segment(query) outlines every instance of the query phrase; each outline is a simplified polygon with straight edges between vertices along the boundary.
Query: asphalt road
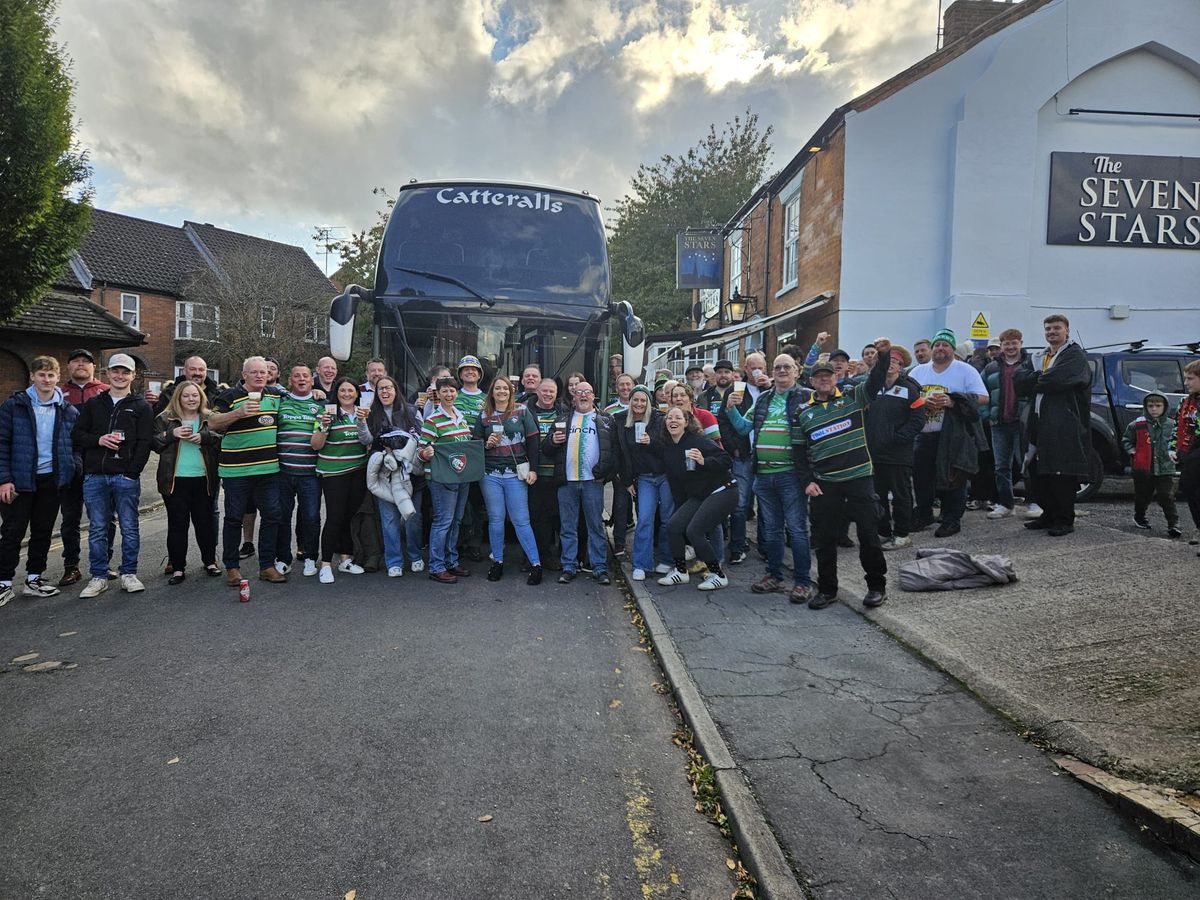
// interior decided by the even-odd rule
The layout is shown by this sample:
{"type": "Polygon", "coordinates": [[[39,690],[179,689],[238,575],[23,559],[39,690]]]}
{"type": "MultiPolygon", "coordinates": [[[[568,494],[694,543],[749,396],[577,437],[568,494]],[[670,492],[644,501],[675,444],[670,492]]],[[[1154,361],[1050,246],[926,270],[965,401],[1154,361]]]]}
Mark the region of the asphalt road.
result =
{"type": "Polygon", "coordinates": [[[0,619],[0,897],[342,898],[352,889],[365,898],[728,897],[736,886],[724,862],[730,850],[715,828],[694,811],[682,752],[670,742],[675,718],[651,684],[660,677],[640,648],[618,589],[583,583],[527,588],[515,572],[491,585],[479,573],[450,589],[422,577],[342,576],[330,587],[295,575],[286,587],[252,581],[252,602],[239,605],[235,590],[199,575],[172,589],[159,573],[166,524],[161,511],[143,519],[142,594],[108,593],[84,602],[73,587],[56,599],[11,602],[0,619]],[[29,653],[66,663],[57,671],[29,673],[12,660],[29,653]]]}

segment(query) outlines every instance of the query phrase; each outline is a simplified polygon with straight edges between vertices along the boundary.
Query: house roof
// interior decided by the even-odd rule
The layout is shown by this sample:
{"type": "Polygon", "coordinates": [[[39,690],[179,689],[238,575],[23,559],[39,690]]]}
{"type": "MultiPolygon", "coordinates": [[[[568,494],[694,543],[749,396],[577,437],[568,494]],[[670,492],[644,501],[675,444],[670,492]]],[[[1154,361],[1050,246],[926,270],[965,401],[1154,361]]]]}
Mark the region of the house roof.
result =
{"type": "Polygon", "coordinates": [[[808,148],[825,145],[832,134],[842,126],[847,111],[862,111],[877,104],[962,55],[977,44],[1010,25],[1034,13],[1055,0],[1024,0],[1007,7],[965,35],[834,110],[788,163],[754,192],[725,225],[726,234],[759,203],[764,196],[772,196],[815,156],[808,148]]]}
{"type": "MultiPolygon", "coordinates": [[[[189,274],[205,267],[205,261],[180,227],[176,227],[94,208],[91,217],[91,229],[77,252],[92,280],[107,284],[176,296],[181,296],[189,274]]],[[[77,265],[71,265],[58,283],[72,286],[80,280],[77,265]]],[[[83,284],[83,288],[90,289],[92,284],[83,284]]]]}
{"type": "Polygon", "coordinates": [[[130,347],[146,343],[146,336],[83,296],[53,289],[15,319],[0,326],[7,330],[42,334],[67,335],[91,346],[106,347],[130,347]]]}
{"type": "Polygon", "coordinates": [[[218,228],[212,225],[186,221],[183,230],[210,264],[222,269],[240,258],[263,261],[281,274],[283,281],[279,286],[280,295],[300,300],[316,297],[328,300],[337,292],[305,250],[300,247],[218,228]]]}

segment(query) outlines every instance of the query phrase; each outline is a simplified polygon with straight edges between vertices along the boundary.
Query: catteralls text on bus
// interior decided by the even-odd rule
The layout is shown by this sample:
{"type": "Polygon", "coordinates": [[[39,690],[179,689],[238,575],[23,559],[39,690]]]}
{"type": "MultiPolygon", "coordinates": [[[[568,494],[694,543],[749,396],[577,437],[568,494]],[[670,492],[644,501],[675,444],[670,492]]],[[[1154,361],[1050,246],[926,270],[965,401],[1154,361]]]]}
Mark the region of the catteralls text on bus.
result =
{"type": "Polygon", "coordinates": [[[539,192],[533,194],[504,192],[487,189],[475,189],[467,191],[444,188],[437,192],[437,201],[443,204],[461,204],[505,206],[538,210],[554,213],[562,212],[563,204],[559,201],[553,200],[550,195],[539,192]]]}

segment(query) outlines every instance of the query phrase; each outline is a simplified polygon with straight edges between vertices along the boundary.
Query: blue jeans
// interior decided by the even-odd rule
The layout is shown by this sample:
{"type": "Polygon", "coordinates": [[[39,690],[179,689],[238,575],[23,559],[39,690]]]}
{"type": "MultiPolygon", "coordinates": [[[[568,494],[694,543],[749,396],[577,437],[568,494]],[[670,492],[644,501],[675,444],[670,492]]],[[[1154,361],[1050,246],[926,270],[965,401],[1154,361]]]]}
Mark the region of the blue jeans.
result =
{"type": "Polygon", "coordinates": [[[999,504],[1009,509],[1013,508],[1015,504],[1013,488],[1013,471],[1020,472],[1023,465],[1022,430],[1020,421],[1011,423],[993,423],[991,428],[992,444],[995,466],[995,480],[999,504]]]}
{"type": "Polygon", "coordinates": [[[667,536],[667,524],[674,511],[674,501],[664,474],[640,475],[636,477],[637,520],[635,528],[632,558],[633,567],[647,572],[655,568],[655,559],[660,564],[668,564],[672,562],[667,536]],[[660,524],[656,535],[654,534],[655,514],[657,510],[660,524]]]}
{"type": "Polygon", "coordinates": [[[429,541],[429,552],[430,572],[435,574],[459,566],[459,557],[457,547],[460,526],[467,503],[470,485],[442,484],[431,480],[428,484],[433,511],[429,541]]]}
{"type": "Polygon", "coordinates": [[[399,511],[393,503],[376,498],[383,540],[385,565],[387,568],[400,567],[421,559],[422,518],[421,511],[421,495],[413,496],[415,512],[407,521],[402,521],[399,511]]]}
{"type": "Polygon", "coordinates": [[[506,517],[513,522],[514,531],[530,565],[541,566],[540,556],[530,521],[528,503],[528,485],[517,477],[504,478],[494,473],[486,473],[480,483],[488,514],[489,538],[493,560],[503,563],[506,517]]]}
{"type": "Polygon", "coordinates": [[[84,479],[83,496],[89,518],[88,549],[89,572],[92,578],[106,578],[111,547],[109,543],[109,525],[115,511],[121,534],[122,554],[119,575],[136,575],[140,543],[138,509],[140,498],[140,480],[118,475],[87,474],[84,479]]]}
{"type": "Polygon", "coordinates": [[[603,524],[604,484],[599,481],[568,482],[558,486],[558,493],[561,521],[562,566],[565,572],[573,573],[577,571],[579,543],[578,527],[579,513],[582,506],[588,536],[588,557],[596,578],[607,573],[607,543],[603,524]]]}
{"type": "Polygon", "coordinates": [[[731,473],[738,486],[738,506],[730,517],[730,535],[731,549],[733,553],[747,553],[747,512],[752,501],[753,463],[751,459],[733,459],[731,473]]]}
{"type": "Polygon", "coordinates": [[[242,521],[251,499],[257,508],[259,516],[259,551],[258,564],[260,569],[273,567],[274,560],[270,558],[278,544],[281,512],[280,499],[280,478],[278,473],[222,478],[222,485],[225,491],[224,506],[222,561],[225,569],[240,568],[239,550],[242,542],[242,521]]]}
{"type": "Polygon", "coordinates": [[[315,562],[321,557],[319,544],[321,497],[319,480],[315,474],[296,474],[281,472],[279,479],[281,514],[275,559],[288,564],[293,562],[291,546],[293,511],[299,506],[298,539],[298,553],[315,562]]]}
{"type": "Polygon", "coordinates": [[[811,560],[808,527],[808,498],[800,489],[796,475],[791,471],[782,473],[756,474],[754,480],[754,492],[758,498],[764,549],[768,574],[773,578],[783,580],[782,567],[785,529],[791,542],[794,585],[807,587],[811,585],[811,560]]]}

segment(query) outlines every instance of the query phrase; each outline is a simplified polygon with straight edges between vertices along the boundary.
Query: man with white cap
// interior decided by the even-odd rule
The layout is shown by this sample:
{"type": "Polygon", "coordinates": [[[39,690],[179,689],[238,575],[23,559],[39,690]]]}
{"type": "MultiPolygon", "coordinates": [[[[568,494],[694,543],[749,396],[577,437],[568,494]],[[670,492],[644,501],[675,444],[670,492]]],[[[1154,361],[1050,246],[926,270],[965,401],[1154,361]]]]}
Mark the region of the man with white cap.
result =
{"type": "Polygon", "coordinates": [[[118,572],[122,590],[133,593],[145,590],[136,574],[140,541],[138,511],[140,499],[140,476],[149,458],[153,431],[153,413],[149,404],[131,390],[136,368],[132,356],[117,352],[109,358],[107,369],[109,391],[98,394],[84,404],[73,432],[74,447],[83,455],[84,473],[83,495],[89,519],[88,552],[90,579],[80,596],[84,598],[94,597],[107,590],[109,546],[108,525],[115,511],[121,534],[122,558],[118,572]]]}

